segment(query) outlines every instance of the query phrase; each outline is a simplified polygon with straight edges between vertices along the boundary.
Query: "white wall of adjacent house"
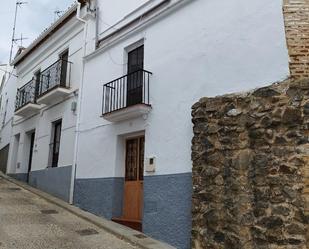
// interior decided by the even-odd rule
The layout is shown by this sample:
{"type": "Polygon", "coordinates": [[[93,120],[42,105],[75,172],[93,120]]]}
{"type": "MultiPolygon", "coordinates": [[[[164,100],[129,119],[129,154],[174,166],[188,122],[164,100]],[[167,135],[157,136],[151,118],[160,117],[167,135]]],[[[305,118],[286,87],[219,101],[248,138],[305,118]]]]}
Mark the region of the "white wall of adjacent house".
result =
{"type": "Polygon", "coordinates": [[[0,150],[7,146],[10,142],[12,129],[12,122],[14,115],[15,106],[15,102],[17,86],[17,79],[15,76],[16,72],[9,66],[0,67],[7,73],[3,73],[4,80],[2,82],[0,94],[0,138],[1,136],[0,143],[0,150]]]}
{"type": "Polygon", "coordinates": [[[14,117],[13,129],[11,139],[12,146],[10,150],[9,161],[10,168],[8,173],[27,173],[29,161],[30,141],[30,132],[35,131],[35,137],[32,164],[32,171],[41,170],[47,168],[50,157],[50,145],[52,142],[52,132],[53,122],[62,119],[62,123],[60,149],[58,167],[72,165],[73,161],[75,136],[76,116],[76,111],[71,110],[72,102],[77,102],[78,91],[81,80],[82,65],[83,29],[83,25],[73,17],[71,20],[54,33],[38,47],[16,67],[16,72],[18,76],[18,88],[22,87],[34,77],[34,73],[38,70],[43,71],[57,61],[61,53],[67,49],[69,50],[69,61],[71,62],[70,87],[71,93],[66,97],[50,104],[43,106],[39,113],[26,117],[14,117]]]}
{"type": "Polygon", "coordinates": [[[6,146],[10,143],[12,128],[12,122],[14,115],[15,106],[15,102],[17,87],[17,78],[13,75],[15,75],[15,71],[8,67],[4,70],[8,70],[8,72],[14,73],[10,75],[9,73],[6,74],[6,78],[1,87],[0,100],[1,101],[0,108],[0,138],[1,136],[0,145],[0,150],[6,146]]]}
{"type": "MultiPolygon", "coordinates": [[[[139,21],[140,28],[132,28],[116,39],[109,39],[100,49],[86,57],[83,94],[81,112],[80,140],[78,145],[77,178],[119,177],[124,176],[124,138],[138,132],[145,132],[145,157],[156,157],[156,172],[151,174],[159,175],[191,172],[191,141],[192,137],[191,106],[200,98],[253,89],[285,78],[289,75],[288,58],[284,29],[281,0],[254,0],[249,2],[245,0],[208,0],[180,1],[182,4],[172,7],[176,0],[169,3],[165,12],[143,25],[143,17],[139,21]],[[110,123],[101,117],[102,85],[126,74],[126,49],[142,39],[145,49],[144,68],[154,73],[150,81],[150,101],[152,108],[148,116],[115,123],[110,123]]],[[[118,3],[100,0],[99,34],[100,39],[123,23],[162,1],[142,1],[132,0],[118,3]]]]}

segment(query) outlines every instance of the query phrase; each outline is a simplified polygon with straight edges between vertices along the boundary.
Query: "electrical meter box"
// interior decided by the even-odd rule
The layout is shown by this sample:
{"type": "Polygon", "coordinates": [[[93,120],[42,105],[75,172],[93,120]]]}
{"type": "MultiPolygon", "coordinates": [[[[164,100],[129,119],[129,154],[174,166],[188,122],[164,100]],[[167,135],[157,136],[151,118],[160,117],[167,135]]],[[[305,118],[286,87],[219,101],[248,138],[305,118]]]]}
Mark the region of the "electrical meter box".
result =
{"type": "Polygon", "coordinates": [[[148,174],[149,173],[155,172],[156,166],[156,158],[154,157],[148,157],[150,158],[146,158],[145,170],[148,174]]]}

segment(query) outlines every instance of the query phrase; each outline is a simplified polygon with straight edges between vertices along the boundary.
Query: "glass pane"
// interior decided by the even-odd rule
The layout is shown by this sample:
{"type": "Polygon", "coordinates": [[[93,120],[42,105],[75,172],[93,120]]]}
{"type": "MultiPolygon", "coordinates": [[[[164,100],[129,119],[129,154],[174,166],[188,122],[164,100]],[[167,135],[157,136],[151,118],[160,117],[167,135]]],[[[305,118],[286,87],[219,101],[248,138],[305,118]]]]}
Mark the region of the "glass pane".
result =
{"type": "Polygon", "coordinates": [[[139,180],[143,180],[144,172],[144,148],[145,138],[143,137],[140,138],[140,142],[139,144],[140,146],[139,151],[140,149],[139,158],[139,180]]]}
{"type": "Polygon", "coordinates": [[[138,140],[136,139],[131,139],[133,140],[128,140],[126,144],[126,173],[125,177],[127,181],[136,181],[137,179],[137,174],[138,156],[138,140]]]}

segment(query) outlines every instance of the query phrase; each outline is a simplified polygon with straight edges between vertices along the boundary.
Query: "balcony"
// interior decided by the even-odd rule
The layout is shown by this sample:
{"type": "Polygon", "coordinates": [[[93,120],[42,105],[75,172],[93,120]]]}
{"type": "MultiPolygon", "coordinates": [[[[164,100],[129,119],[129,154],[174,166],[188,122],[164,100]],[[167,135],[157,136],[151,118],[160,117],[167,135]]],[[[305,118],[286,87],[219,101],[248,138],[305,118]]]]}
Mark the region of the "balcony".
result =
{"type": "Polygon", "coordinates": [[[25,117],[38,112],[41,108],[41,107],[36,101],[36,87],[35,80],[33,79],[30,81],[22,87],[17,90],[16,100],[15,105],[15,115],[25,117]]]}
{"type": "Polygon", "coordinates": [[[121,77],[108,83],[103,86],[102,116],[105,119],[111,122],[117,122],[134,118],[145,115],[150,112],[151,106],[149,100],[149,83],[152,73],[148,71],[144,70],[139,70],[121,77]]]}
{"type": "Polygon", "coordinates": [[[40,80],[38,88],[37,103],[42,104],[48,105],[54,102],[61,100],[67,96],[71,93],[70,87],[71,73],[71,67],[72,63],[66,60],[60,59],[42,72],[41,73],[40,80]]]}

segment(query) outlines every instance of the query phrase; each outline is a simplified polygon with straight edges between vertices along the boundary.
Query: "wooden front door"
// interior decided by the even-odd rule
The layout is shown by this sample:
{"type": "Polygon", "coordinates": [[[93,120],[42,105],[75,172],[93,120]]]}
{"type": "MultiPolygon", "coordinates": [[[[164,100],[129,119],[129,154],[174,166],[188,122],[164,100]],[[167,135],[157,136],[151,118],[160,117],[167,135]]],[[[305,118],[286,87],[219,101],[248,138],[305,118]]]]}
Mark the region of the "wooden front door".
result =
{"type": "Polygon", "coordinates": [[[144,154],[144,137],[137,137],[139,138],[128,139],[126,142],[126,163],[125,178],[124,197],[123,218],[129,220],[142,221],[143,205],[143,188],[144,154]]]}
{"type": "Polygon", "coordinates": [[[144,47],[143,45],[128,53],[128,67],[127,88],[127,106],[129,106],[142,103],[143,95],[143,71],[142,71],[144,67],[144,47]]]}

